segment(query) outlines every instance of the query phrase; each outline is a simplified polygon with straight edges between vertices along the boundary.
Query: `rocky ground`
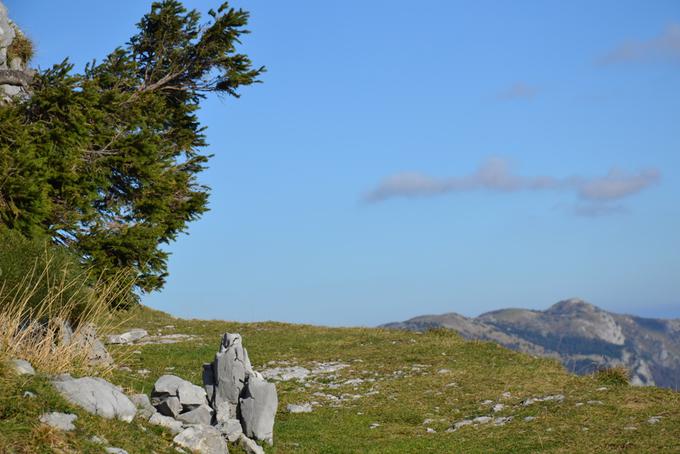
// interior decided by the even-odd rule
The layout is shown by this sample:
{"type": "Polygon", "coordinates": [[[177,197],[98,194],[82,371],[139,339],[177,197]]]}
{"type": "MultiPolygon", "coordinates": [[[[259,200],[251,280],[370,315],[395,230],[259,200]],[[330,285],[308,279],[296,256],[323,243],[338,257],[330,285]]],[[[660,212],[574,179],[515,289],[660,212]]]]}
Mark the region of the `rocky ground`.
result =
{"type": "MultiPolygon", "coordinates": [[[[182,320],[142,308],[111,334],[120,335],[138,327],[146,334],[107,346],[116,361],[116,369],[106,379],[121,388],[127,396],[159,394],[154,388],[162,376],[174,375],[202,387],[204,364],[212,362],[223,332],[241,333],[253,367],[266,381],[276,384],[278,402],[272,447],[260,439],[259,443],[266,452],[539,452],[615,452],[626,450],[641,452],[674,452],[680,435],[680,396],[675,392],[653,388],[634,388],[608,376],[580,377],[567,373],[559,363],[510,351],[491,343],[467,341],[446,330],[418,333],[375,329],[336,329],[273,323],[240,324],[216,321],[182,320]]],[[[14,399],[9,407],[5,397],[0,402],[0,452],[20,441],[18,433],[30,434],[29,452],[44,452],[48,441],[66,452],[102,452],[115,448],[129,452],[175,452],[181,445],[177,429],[155,425],[148,415],[158,414],[156,409],[138,410],[132,422],[115,419],[106,423],[55,395],[53,384],[39,375],[21,379],[5,374],[2,392],[14,399]],[[51,428],[52,412],[78,416],[59,422],[73,431],[51,428]],[[38,397],[23,397],[26,391],[38,397]]],[[[231,453],[254,448],[236,443],[230,445],[231,453]]],[[[194,437],[197,428],[184,435],[194,437]]]]}

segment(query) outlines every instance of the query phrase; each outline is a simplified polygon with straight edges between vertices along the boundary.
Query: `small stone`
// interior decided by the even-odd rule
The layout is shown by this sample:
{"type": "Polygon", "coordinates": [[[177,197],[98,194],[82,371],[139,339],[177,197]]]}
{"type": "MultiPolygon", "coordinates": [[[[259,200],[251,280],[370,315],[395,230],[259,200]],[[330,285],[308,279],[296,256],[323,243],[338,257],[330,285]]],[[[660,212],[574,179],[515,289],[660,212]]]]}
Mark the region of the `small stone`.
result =
{"type": "Polygon", "coordinates": [[[287,405],[287,409],[289,413],[309,413],[313,411],[311,404],[307,403],[303,404],[289,404],[287,405]]]}
{"type": "Polygon", "coordinates": [[[22,359],[14,359],[10,361],[11,368],[19,375],[35,375],[35,371],[31,364],[27,361],[22,359]]]}
{"type": "Polygon", "coordinates": [[[23,397],[26,398],[35,398],[36,396],[36,394],[30,391],[26,391],[23,393],[23,397]]]}
{"type": "Polygon", "coordinates": [[[503,426],[512,420],[513,418],[512,416],[508,416],[506,417],[498,417],[494,419],[494,425],[497,426],[503,426]]]}
{"type": "Polygon", "coordinates": [[[212,421],[214,412],[213,409],[206,404],[203,404],[196,408],[187,412],[180,414],[175,418],[187,424],[199,424],[210,425],[212,421]]]}
{"type": "Polygon", "coordinates": [[[485,424],[491,421],[492,419],[491,417],[487,416],[481,416],[473,419],[473,423],[480,424],[485,424]]]}
{"type": "Polygon", "coordinates": [[[468,419],[467,419],[456,422],[454,425],[450,430],[453,431],[455,431],[463,427],[474,424],[473,423],[473,421],[468,419]]]}
{"type": "Polygon", "coordinates": [[[524,421],[529,422],[530,422],[536,419],[536,417],[532,416],[528,416],[524,418],[524,421]]]}
{"type": "Polygon", "coordinates": [[[75,430],[75,425],[72,423],[77,419],[77,415],[58,412],[52,412],[50,413],[46,413],[41,415],[39,419],[41,423],[45,424],[59,430],[66,431],[71,431],[75,430]]]}
{"type": "Polygon", "coordinates": [[[108,447],[104,449],[107,454],[128,454],[128,452],[120,448],[112,447],[108,447]]]}
{"type": "Polygon", "coordinates": [[[199,425],[195,425],[186,428],[179,433],[173,440],[178,445],[195,452],[203,454],[217,454],[228,453],[228,448],[225,440],[217,429],[211,426],[199,425]]]}
{"type": "Polygon", "coordinates": [[[96,435],[94,435],[90,437],[90,441],[93,443],[98,444],[105,444],[109,442],[102,438],[101,438],[96,435]]]}
{"type": "Polygon", "coordinates": [[[499,404],[501,403],[494,405],[493,409],[492,409],[494,413],[499,412],[503,410],[504,410],[505,406],[504,404],[499,404]]]}
{"type": "Polygon", "coordinates": [[[656,424],[660,422],[662,418],[661,416],[655,416],[651,417],[647,420],[648,424],[656,424]]]}
{"type": "Polygon", "coordinates": [[[586,404],[593,405],[603,405],[603,402],[599,400],[590,400],[586,402],[588,403],[586,404]]]}
{"type": "Polygon", "coordinates": [[[107,336],[107,344],[129,344],[148,336],[148,331],[141,329],[134,329],[119,335],[111,335],[107,336]]]}
{"type": "Polygon", "coordinates": [[[428,427],[426,429],[426,433],[436,433],[436,430],[432,428],[428,427]]]}
{"type": "Polygon", "coordinates": [[[509,392],[504,392],[503,394],[502,392],[502,397],[506,399],[508,399],[512,397],[512,394],[509,392]]]}
{"type": "Polygon", "coordinates": [[[248,454],[265,454],[265,452],[262,447],[261,447],[253,440],[249,438],[242,434],[238,439],[240,447],[248,454]]]}
{"type": "Polygon", "coordinates": [[[440,374],[445,375],[443,374],[448,374],[452,371],[449,369],[443,368],[438,370],[437,373],[440,374]]]}
{"type": "Polygon", "coordinates": [[[381,424],[377,423],[371,423],[369,427],[369,429],[373,429],[377,428],[381,426],[381,424]]]}
{"type": "Polygon", "coordinates": [[[182,429],[182,423],[171,417],[165,416],[159,413],[154,413],[148,420],[149,424],[160,426],[169,429],[173,433],[178,434],[182,429]]]}

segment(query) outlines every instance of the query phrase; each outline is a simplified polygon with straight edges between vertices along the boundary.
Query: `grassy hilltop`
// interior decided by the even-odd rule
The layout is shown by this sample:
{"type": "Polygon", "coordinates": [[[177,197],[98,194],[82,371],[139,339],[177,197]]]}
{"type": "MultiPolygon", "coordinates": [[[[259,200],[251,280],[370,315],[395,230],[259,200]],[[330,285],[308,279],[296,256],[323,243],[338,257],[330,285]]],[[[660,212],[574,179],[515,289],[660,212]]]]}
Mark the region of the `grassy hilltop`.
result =
{"type": "MultiPolygon", "coordinates": [[[[279,453],[307,452],[311,453],[510,452],[680,452],[680,393],[656,388],[637,388],[624,385],[616,374],[580,377],[566,373],[559,363],[514,352],[490,343],[464,340],[450,331],[430,331],[421,334],[368,328],[330,328],[274,323],[238,323],[218,321],[182,320],[142,307],[116,329],[145,328],[152,334],[192,334],[197,337],[180,343],[121,346],[110,349],[119,367],[107,378],[129,392],[149,392],[158,377],[169,372],[200,384],[202,363],[211,361],[223,332],[240,332],[256,371],[276,367],[301,366],[312,370],[321,363],[347,365],[337,371],[310,376],[306,381],[285,380],[277,383],[280,403],[275,428],[275,445],[266,452],[279,453]],[[316,402],[311,413],[289,414],[286,405],[316,402]],[[491,421],[471,424],[447,432],[456,422],[490,415],[491,421]],[[527,399],[538,399],[527,406],[527,399]]],[[[17,378],[4,369],[0,375],[0,452],[104,452],[102,447],[91,441],[92,435],[107,439],[109,444],[136,453],[175,453],[171,434],[138,419],[130,424],[97,418],[65,403],[52,390],[45,377],[17,378]],[[40,413],[57,410],[78,413],[77,431],[63,434],[38,424],[40,413]],[[38,398],[22,398],[24,391],[34,392],[38,398]]]]}

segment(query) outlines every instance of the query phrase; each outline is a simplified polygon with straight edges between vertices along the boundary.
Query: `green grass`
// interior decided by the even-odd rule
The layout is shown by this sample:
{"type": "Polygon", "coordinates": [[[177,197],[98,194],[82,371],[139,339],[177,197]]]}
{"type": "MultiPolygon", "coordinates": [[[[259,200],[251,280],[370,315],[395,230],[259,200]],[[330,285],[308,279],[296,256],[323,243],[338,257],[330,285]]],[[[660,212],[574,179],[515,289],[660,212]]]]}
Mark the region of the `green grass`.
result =
{"type": "MultiPolygon", "coordinates": [[[[310,380],[310,387],[294,381],[277,383],[280,403],[275,430],[275,444],[269,453],[400,453],[423,452],[443,453],[534,452],[678,452],[680,448],[680,394],[666,389],[626,387],[610,376],[579,377],[568,373],[555,361],[530,357],[488,343],[466,341],[449,331],[434,331],[421,334],[377,329],[315,327],[266,322],[245,324],[219,321],[181,320],[141,307],[120,329],[138,327],[165,334],[195,334],[199,337],[191,341],[166,345],[130,346],[111,348],[120,365],[130,367],[133,372],[115,371],[109,379],[130,392],[149,392],[157,377],[170,372],[200,384],[201,364],[212,360],[222,332],[240,332],[255,368],[262,370],[269,361],[284,361],[311,369],[315,362],[339,361],[350,365],[331,378],[310,380]],[[490,406],[481,403],[487,399],[507,407],[493,416],[515,416],[506,426],[485,425],[464,427],[453,433],[445,432],[453,423],[463,419],[492,414],[490,406]],[[323,403],[308,414],[289,414],[285,410],[287,404],[315,401],[323,403]],[[359,394],[363,397],[335,406],[315,395],[316,391],[334,395],[359,394]],[[538,402],[526,407],[521,404],[526,398],[563,394],[563,402],[538,402]],[[377,379],[357,386],[340,384],[352,378],[377,379]],[[657,425],[646,422],[651,416],[662,416],[657,425]],[[147,377],[137,374],[138,369],[151,370],[147,377]],[[326,388],[335,382],[341,385],[336,389],[326,388]],[[436,433],[426,433],[426,426],[435,429],[436,433]],[[526,416],[536,417],[531,422],[523,421],[526,416]],[[433,420],[428,426],[422,425],[425,419],[433,420]]],[[[13,379],[0,389],[0,452],[14,452],[5,447],[29,443],[23,452],[51,452],[44,441],[26,441],[29,434],[45,432],[36,422],[40,412],[69,408],[41,378],[24,381],[13,379]],[[24,408],[20,395],[27,386],[43,397],[24,408]]],[[[131,424],[104,422],[79,411],[78,432],[66,436],[51,433],[47,439],[57,438],[67,452],[103,452],[87,442],[90,435],[105,435],[111,445],[137,452],[170,452],[171,435],[137,421],[131,424]]]]}

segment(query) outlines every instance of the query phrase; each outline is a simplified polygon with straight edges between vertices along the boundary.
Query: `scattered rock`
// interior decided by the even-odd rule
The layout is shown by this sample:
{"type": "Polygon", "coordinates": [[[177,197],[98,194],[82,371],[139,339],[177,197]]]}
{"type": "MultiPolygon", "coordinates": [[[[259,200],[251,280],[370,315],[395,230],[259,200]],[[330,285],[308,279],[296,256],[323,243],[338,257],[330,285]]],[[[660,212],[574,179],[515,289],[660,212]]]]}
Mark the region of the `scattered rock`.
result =
{"type": "Polygon", "coordinates": [[[432,428],[428,427],[426,429],[426,433],[436,433],[436,430],[432,428]]]}
{"type": "Polygon", "coordinates": [[[107,344],[129,344],[148,336],[148,331],[141,329],[133,329],[129,331],[119,335],[111,335],[107,336],[107,344]]]}
{"type": "Polygon", "coordinates": [[[371,423],[369,427],[369,429],[374,429],[379,427],[382,425],[379,423],[371,423]]]}
{"type": "Polygon", "coordinates": [[[75,425],[72,423],[77,419],[77,415],[58,412],[53,412],[47,413],[41,415],[39,419],[41,423],[42,423],[62,431],[70,431],[75,430],[75,425]]]}
{"type": "Polygon", "coordinates": [[[565,399],[564,395],[559,394],[557,395],[551,395],[543,397],[533,398],[526,399],[522,404],[524,406],[529,406],[535,403],[540,402],[551,402],[549,401],[561,402],[565,399]]]}
{"type": "Polygon", "coordinates": [[[36,394],[30,391],[26,391],[23,393],[23,397],[26,398],[35,398],[36,396],[36,394]]]}
{"type": "Polygon", "coordinates": [[[238,439],[239,445],[247,454],[265,454],[265,452],[262,447],[261,447],[253,440],[249,438],[242,434],[238,439]]]}
{"type": "Polygon", "coordinates": [[[529,422],[530,422],[536,419],[536,417],[532,416],[528,416],[524,418],[524,421],[529,422]]]}
{"type": "Polygon", "coordinates": [[[507,416],[505,417],[499,417],[495,418],[493,422],[495,426],[503,426],[512,420],[514,418],[511,416],[507,416]]]}
{"type": "Polygon", "coordinates": [[[112,447],[108,447],[104,449],[107,454],[128,454],[128,452],[120,448],[112,447]]]}
{"type": "Polygon", "coordinates": [[[228,448],[225,440],[222,436],[219,430],[214,427],[205,425],[196,425],[185,428],[172,440],[177,444],[192,451],[202,454],[219,454],[228,453],[228,448]]]}
{"type": "Polygon", "coordinates": [[[72,378],[68,373],[56,377],[52,382],[54,386],[65,399],[89,412],[109,419],[116,418],[128,422],[132,421],[136,413],[136,407],[124,393],[118,388],[102,378],[94,377],[72,378]]]}
{"type": "Polygon", "coordinates": [[[113,359],[97,336],[96,327],[93,323],[88,323],[78,329],[74,332],[69,323],[66,321],[61,323],[61,342],[65,345],[72,345],[78,349],[82,349],[88,352],[87,356],[88,364],[94,366],[110,366],[114,364],[113,359]]]}
{"type": "Polygon", "coordinates": [[[10,365],[15,372],[19,375],[35,375],[35,371],[31,364],[27,361],[22,359],[13,359],[10,361],[10,365]]]}
{"type": "Polygon", "coordinates": [[[90,437],[90,441],[93,443],[98,444],[107,444],[108,442],[107,440],[96,435],[94,435],[90,437]]]}
{"type": "Polygon", "coordinates": [[[306,404],[289,404],[287,405],[287,409],[289,413],[309,413],[313,411],[312,405],[308,403],[304,403],[306,404]]]}
{"type": "Polygon", "coordinates": [[[178,434],[182,429],[182,423],[171,417],[165,416],[159,413],[154,413],[148,420],[149,424],[160,426],[169,429],[173,433],[178,434]]]}
{"type": "Polygon", "coordinates": [[[489,416],[480,416],[473,419],[473,423],[478,424],[484,424],[488,423],[493,419],[489,416]]]}
{"type": "Polygon", "coordinates": [[[209,425],[212,423],[214,412],[212,408],[206,404],[203,404],[198,407],[192,410],[183,413],[176,417],[180,421],[186,424],[198,424],[209,425]]]}
{"type": "Polygon", "coordinates": [[[492,409],[494,413],[500,412],[500,411],[504,410],[505,406],[506,405],[502,404],[498,403],[499,404],[494,405],[492,409]]]}
{"type": "Polygon", "coordinates": [[[586,404],[593,405],[603,405],[603,402],[599,400],[590,400],[586,402],[588,403],[586,404]]]}
{"type": "Polygon", "coordinates": [[[261,372],[264,378],[279,381],[287,381],[294,380],[305,381],[310,374],[310,370],[303,367],[296,366],[292,367],[281,367],[266,369],[261,372]]]}
{"type": "Polygon", "coordinates": [[[655,416],[651,417],[647,420],[648,424],[656,424],[660,422],[662,418],[661,416],[655,416]]]}
{"type": "Polygon", "coordinates": [[[239,407],[243,429],[246,436],[272,444],[273,442],[273,429],[275,417],[278,405],[278,399],[276,389],[274,385],[254,375],[250,375],[242,396],[239,401],[239,407]]]}

